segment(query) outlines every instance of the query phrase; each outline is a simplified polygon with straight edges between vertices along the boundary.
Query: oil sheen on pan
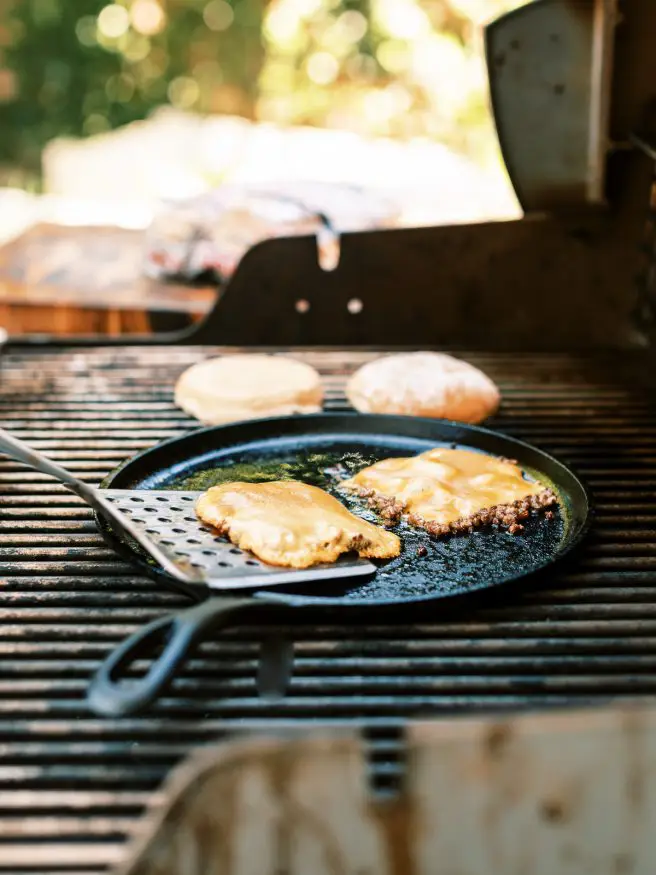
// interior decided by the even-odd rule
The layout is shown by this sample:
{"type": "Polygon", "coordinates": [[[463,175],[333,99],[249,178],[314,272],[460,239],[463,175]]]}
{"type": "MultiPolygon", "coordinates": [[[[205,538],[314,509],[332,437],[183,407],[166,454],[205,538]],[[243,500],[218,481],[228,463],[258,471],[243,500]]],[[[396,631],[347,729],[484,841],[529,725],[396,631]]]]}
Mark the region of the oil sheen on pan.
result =
{"type": "MultiPolygon", "coordinates": [[[[379,571],[373,580],[357,584],[346,591],[341,589],[328,593],[323,586],[317,596],[339,596],[356,600],[411,599],[427,595],[427,580],[433,596],[456,594],[479,588],[491,579],[504,579],[514,572],[541,566],[552,558],[566,538],[568,522],[565,505],[560,501],[551,508],[553,515],[549,520],[541,513],[526,520],[522,534],[511,534],[498,528],[482,528],[469,533],[435,539],[426,532],[402,522],[392,529],[402,539],[403,549],[398,558],[377,564],[379,571]]],[[[338,489],[340,482],[352,476],[365,467],[384,458],[405,453],[363,443],[346,451],[343,446],[316,446],[299,454],[222,457],[220,466],[204,468],[167,481],[166,488],[201,490],[229,481],[257,482],[279,480],[299,480],[322,488],[338,498],[353,512],[372,522],[378,522],[378,516],[358,497],[346,495],[338,489]]],[[[541,473],[528,470],[527,474],[541,480],[545,486],[554,487],[541,473]]]]}

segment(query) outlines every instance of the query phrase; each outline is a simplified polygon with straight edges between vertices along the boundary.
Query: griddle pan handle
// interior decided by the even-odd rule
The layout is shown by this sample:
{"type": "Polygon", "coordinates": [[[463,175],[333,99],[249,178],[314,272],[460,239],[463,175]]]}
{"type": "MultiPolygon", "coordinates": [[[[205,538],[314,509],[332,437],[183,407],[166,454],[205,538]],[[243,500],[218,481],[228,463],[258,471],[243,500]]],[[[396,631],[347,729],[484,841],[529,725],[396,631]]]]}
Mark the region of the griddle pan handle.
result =
{"type": "Polygon", "coordinates": [[[175,615],[159,618],[143,627],[117,647],[105,661],[92,679],[88,692],[88,704],[94,712],[103,716],[117,717],[137,713],[155,701],[185,661],[193,646],[205,632],[226,626],[240,613],[258,606],[259,600],[251,598],[243,599],[212,598],[175,615]],[[144,677],[133,680],[125,678],[126,669],[140,658],[147,658],[152,652],[152,648],[163,641],[165,645],[161,654],[157,657],[144,677]]]}

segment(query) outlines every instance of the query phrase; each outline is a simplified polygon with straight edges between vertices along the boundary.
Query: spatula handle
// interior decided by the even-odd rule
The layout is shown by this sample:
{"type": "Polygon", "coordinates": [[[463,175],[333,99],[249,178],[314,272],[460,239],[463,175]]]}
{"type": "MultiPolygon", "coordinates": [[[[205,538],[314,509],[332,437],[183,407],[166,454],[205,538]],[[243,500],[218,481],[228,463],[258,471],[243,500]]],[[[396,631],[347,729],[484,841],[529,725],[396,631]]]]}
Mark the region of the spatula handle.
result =
{"type": "Polygon", "coordinates": [[[205,632],[223,627],[229,624],[236,616],[261,605],[262,599],[247,598],[243,599],[212,598],[175,615],[157,619],[139,630],[127,639],[107,658],[91,681],[88,692],[88,702],[92,710],[100,715],[116,717],[137,713],[155,701],[187,658],[193,646],[205,632]],[[130,680],[125,678],[126,669],[141,657],[147,657],[154,646],[162,641],[166,642],[163,650],[142,679],[130,680]]]}
{"type": "Polygon", "coordinates": [[[125,515],[118,512],[109,500],[104,496],[102,491],[78,479],[70,472],[17,438],[0,428],[0,453],[4,453],[47,475],[52,476],[80,497],[85,502],[111,521],[119,530],[142,546],[169,574],[186,582],[185,575],[170,558],[125,515]]]}
{"type": "Polygon", "coordinates": [[[73,474],[6,431],[0,428],[0,452],[7,454],[16,460],[24,463],[42,473],[52,476],[88,502],[95,496],[95,489],[77,478],[73,474]]]}

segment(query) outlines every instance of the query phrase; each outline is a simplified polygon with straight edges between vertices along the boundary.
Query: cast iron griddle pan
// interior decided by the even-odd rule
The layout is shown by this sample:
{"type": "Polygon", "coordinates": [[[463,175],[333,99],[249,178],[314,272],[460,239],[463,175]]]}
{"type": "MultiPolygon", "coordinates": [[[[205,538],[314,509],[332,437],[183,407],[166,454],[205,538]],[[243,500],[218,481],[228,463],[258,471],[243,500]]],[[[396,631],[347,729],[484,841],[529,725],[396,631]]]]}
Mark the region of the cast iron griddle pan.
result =
{"type": "MultiPolygon", "coordinates": [[[[295,479],[319,486],[335,494],[339,480],[382,458],[416,454],[437,446],[471,449],[516,460],[528,477],[535,477],[555,491],[560,501],[551,520],[537,514],[525,522],[525,531],[517,536],[493,527],[437,540],[402,523],[396,529],[404,544],[401,557],[381,563],[373,579],[292,585],[275,591],[262,590],[217,595],[204,586],[184,589],[202,603],[178,614],[153,621],[121,644],[101,667],[88,689],[91,707],[102,714],[132,714],[154,701],[181,665],[194,642],[205,632],[225,626],[253,608],[290,609],[326,607],[341,611],[382,608],[415,602],[433,602],[437,614],[440,601],[468,597],[533,574],[559,559],[579,541],[587,528],[591,505],[586,490],[574,473],[554,458],[533,446],[484,428],[437,420],[395,416],[347,414],[325,414],[251,421],[198,430],[163,443],[130,459],[107,478],[104,488],[201,490],[227,480],[262,480],[295,479]],[[125,668],[164,641],[165,646],[143,679],[124,679],[125,668]]],[[[163,572],[98,515],[97,522],[104,537],[116,549],[167,588],[181,589],[181,583],[163,572]]],[[[340,499],[367,519],[375,522],[377,517],[357,500],[340,499]]]]}

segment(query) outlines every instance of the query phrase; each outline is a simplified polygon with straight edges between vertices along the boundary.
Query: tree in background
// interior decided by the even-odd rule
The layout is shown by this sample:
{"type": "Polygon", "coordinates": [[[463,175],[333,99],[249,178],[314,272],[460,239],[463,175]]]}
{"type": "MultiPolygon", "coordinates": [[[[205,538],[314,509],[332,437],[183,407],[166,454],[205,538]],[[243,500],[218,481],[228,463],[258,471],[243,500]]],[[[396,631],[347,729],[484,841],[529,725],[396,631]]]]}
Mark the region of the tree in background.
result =
{"type": "Polygon", "coordinates": [[[465,151],[476,151],[476,137],[487,116],[484,72],[475,38],[477,22],[525,2],[521,0],[269,0],[47,0],[0,0],[0,165],[38,173],[42,149],[53,137],[93,135],[145,117],[162,103],[202,113],[225,113],[280,121],[347,128],[365,133],[404,136],[424,135],[440,139],[465,151]]]}
{"type": "Polygon", "coordinates": [[[224,112],[253,117],[258,79],[263,60],[262,31],[263,0],[126,0],[110,4],[105,0],[0,0],[0,162],[33,170],[38,169],[42,147],[53,137],[93,135],[145,117],[151,110],[165,103],[202,112],[224,112]]]}
{"type": "Polygon", "coordinates": [[[487,96],[487,79],[482,42],[483,24],[529,0],[315,0],[271,0],[265,20],[266,61],[260,81],[259,117],[286,122],[346,128],[368,134],[398,137],[426,136],[441,141],[483,163],[497,159],[496,139],[493,135],[487,96]]]}

